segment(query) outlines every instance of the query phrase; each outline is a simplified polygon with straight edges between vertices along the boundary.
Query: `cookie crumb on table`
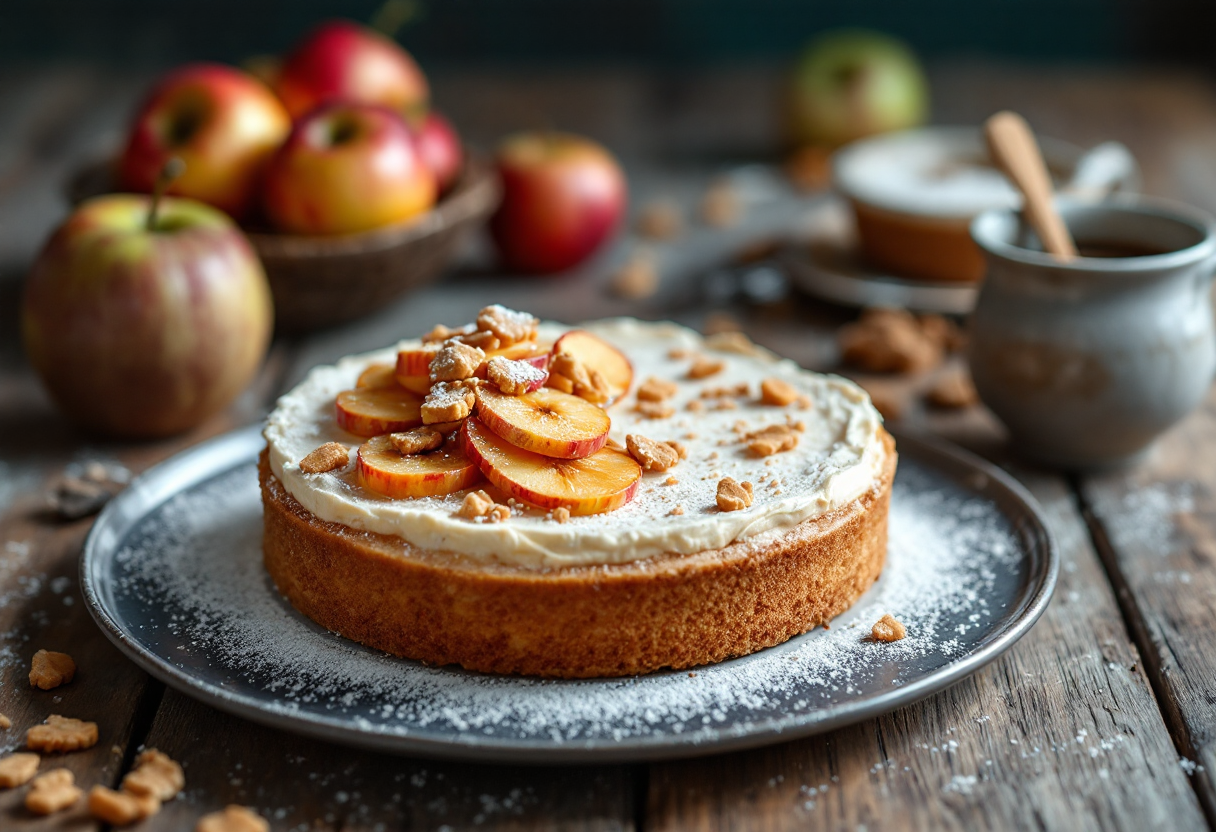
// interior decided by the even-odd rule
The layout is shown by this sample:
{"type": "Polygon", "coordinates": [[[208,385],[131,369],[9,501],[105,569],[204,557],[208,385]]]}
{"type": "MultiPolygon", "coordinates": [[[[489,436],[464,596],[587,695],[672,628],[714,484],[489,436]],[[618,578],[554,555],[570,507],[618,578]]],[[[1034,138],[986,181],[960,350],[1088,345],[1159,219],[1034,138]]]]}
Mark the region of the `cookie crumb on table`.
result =
{"type": "Polygon", "coordinates": [[[683,231],[683,214],[677,203],[668,199],[657,199],[645,204],[639,214],[635,228],[640,235],[651,240],[665,241],[677,238],[683,231]]]}
{"type": "Polygon", "coordinates": [[[116,791],[100,785],[95,785],[90,791],[88,797],[88,811],[94,818],[115,826],[126,826],[145,819],[160,811],[160,803],[156,798],[139,796],[123,791],[116,791]]]}
{"type": "Polygon", "coordinates": [[[52,714],[48,716],[45,723],[31,727],[27,732],[26,746],[33,751],[52,752],[74,751],[91,747],[98,741],[98,728],[96,723],[52,714]]]}
{"type": "Polygon", "coordinates": [[[7,789],[22,785],[30,780],[36,774],[40,761],[39,754],[18,752],[0,758],[0,788],[7,789]]]}
{"type": "Polygon", "coordinates": [[[943,409],[963,409],[979,403],[979,396],[968,374],[962,369],[943,373],[927,391],[925,397],[927,402],[932,406],[943,409]]]}
{"type": "Polygon", "coordinates": [[[76,671],[76,665],[73,659],[67,654],[40,649],[33,655],[29,677],[30,686],[45,690],[49,690],[72,681],[76,671]]]}
{"type": "Polygon", "coordinates": [[[660,284],[660,276],[654,255],[648,249],[639,249],[631,254],[628,258],[610,278],[609,289],[616,296],[628,299],[642,299],[650,297],[656,293],[660,284]]]}
{"type": "Polygon", "coordinates": [[[856,322],[840,329],[836,337],[843,362],[866,372],[900,374],[922,372],[941,364],[943,349],[937,341],[925,334],[917,320],[905,310],[889,309],[867,309],[856,322]]]}
{"type": "Polygon", "coordinates": [[[7,729],[11,727],[11,721],[5,714],[0,714],[0,729],[7,729]]]}
{"type": "Polygon", "coordinates": [[[170,800],[177,796],[184,787],[185,783],[184,773],[180,764],[156,749],[146,749],[136,759],[134,768],[124,776],[121,787],[123,791],[141,797],[152,797],[162,802],[170,800]]]}
{"type": "Polygon", "coordinates": [[[237,805],[229,805],[222,811],[210,813],[200,818],[195,828],[195,832],[269,832],[269,825],[266,820],[248,808],[237,805]]]}
{"type": "Polygon", "coordinates": [[[72,772],[64,768],[56,768],[43,773],[34,779],[25,798],[25,806],[31,813],[44,816],[56,813],[75,804],[83,794],[82,790],[76,786],[72,772]]]}
{"type": "Polygon", "coordinates": [[[739,222],[741,211],[741,201],[730,180],[722,179],[711,184],[704,193],[700,205],[700,213],[702,221],[709,226],[718,228],[731,227],[739,222]]]}
{"type": "Polygon", "coordinates": [[[301,471],[306,474],[325,473],[343,467],[349,463],[349,451],[347,447],[337,442],[328,442],[315,449],[304,457],[300,462],[299,466],[301,471]]]}
{"type": "Polygon", "coordinates": [[[903,624],[888,613],[873,625],[871,636],[874,641],[893,642],[903,639],[906,635],[906,629],[903,624]]]}

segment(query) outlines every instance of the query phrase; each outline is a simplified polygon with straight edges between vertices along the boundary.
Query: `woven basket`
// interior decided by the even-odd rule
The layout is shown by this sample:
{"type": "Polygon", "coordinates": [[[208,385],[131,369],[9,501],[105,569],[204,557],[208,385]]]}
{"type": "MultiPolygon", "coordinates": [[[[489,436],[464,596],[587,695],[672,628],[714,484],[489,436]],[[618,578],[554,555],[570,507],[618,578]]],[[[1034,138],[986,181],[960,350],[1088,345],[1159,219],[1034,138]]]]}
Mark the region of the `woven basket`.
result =
{"type": "MultiPolygon", "coordinates": [[[[489,218],[500,198],[500,185],[488,163],[470,155],[459,180],[431,211],[410,221],[355,234],[332,236],[288,235],[246,228],[246,234],[261,259],[273,293],[278,333],[305,333],[347,322],[376,311],[400,296],[437,278],[469,232],[489,218]]],[[[67,194],[72,203],[114,190],[113,163],[97,161],[78,170],[67,183],[67,194]]]]}

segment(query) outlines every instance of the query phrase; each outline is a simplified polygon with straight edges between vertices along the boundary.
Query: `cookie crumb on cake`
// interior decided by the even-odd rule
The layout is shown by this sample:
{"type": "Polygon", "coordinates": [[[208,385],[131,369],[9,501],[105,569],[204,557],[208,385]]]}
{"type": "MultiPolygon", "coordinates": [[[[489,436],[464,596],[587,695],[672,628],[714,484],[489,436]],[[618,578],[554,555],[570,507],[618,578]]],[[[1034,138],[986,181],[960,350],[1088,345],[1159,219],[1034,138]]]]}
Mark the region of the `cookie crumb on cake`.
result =
{"type": "Polygon", "coordinates": [[[903,639],[906,635],[906,629],[903,624],[888,613],[873,625],[871,636],[874,641],[893,642],[903,639]]]}
{"type": "Polygon", "coordinates": [[[566,523],[570,517],[570,513],[568,509],[564,507],[560,507],[553,509],[550,515],[551,519],[560,524],[566,523]]]}
{"type": "Polygon", "coordinates": [[[539,324],[539,320],[531,314],[508,309],[500,305],[495,304],[482,309],[477,318],[476,323],[478,330],[490,332],[500,340],[502,346],[508,346],[522,341],[531,340],[536,337],[539,324]]]}
{"type": "Polygon", "coordinates": [[[763,380],[760,385],[761,401],[764,404],[778,406],[786,406],[796,401],[799,395],[798,390],[788,383],[780,379],[770,377],[763,380]]]}
{"type": "Polygon", "coordinates": [[[649,419],[663,419],[671,417],[675,412],[674,408],[669,405],[659,402],[642,401],[637,404],[635,408],[636,412],[649,419]]]}
{"type": "Polygon", "coordinates": [[[502,356],[494,356],[487,363],[487,380],[503,394],[518,396],[534,390],[547,379],[548,372],[525,361],[509,359],[502,356]]]}
{"type": "Polygon", "coordinates": [[[674,396],[678,391],[678,386],[674,381],[659,379],[651,376],[639,387],[636,395],[639,401],[662,402],[674,396]]]}
{"type": "Polygon", "coordinates": [[[721,478],[717,487],[716,501],[720,510],[726,512],[741,510],[751,506],[754,498],[753,485],[749,482],[738,482],[729,476],[721,478]]]}
{"type": "Polygon", "coordinates": [[[653,440],[641,435],[630,434],[625,438],[629,454],[642,466],[643,471],[665,471],[676,465],[680,458],[678,451],[666,443],[653,440]]]}
{"type": "Polygon", "coordinates": [[[402,455],[418,454],[438,449],[444,442],[444,433],[433,426],[423,426],[406,431],[390,434],[389,440],[395,450],[402,455]]]}
{"type": "Polygon", "coordinates": [[[456,516],[468,519],[473,519],[482,517],[489,513],[495,504],[494,500],[483,490],[479,490],[466,494],[460,507],[456,512],[456,516]]]}
{"type": "Polygon", "coordinates": [[[430,424],[454,421],[467,418],[471,412],[476,400],[476,384],[471,380],[441,382],[434,384],[430,389],[421,408],[421,413],[424,424],[430,424]]]}
{"type": "Polygon", "coordinates": [[[770,456],[777,453],[791,450],[797,447],[799,439],[796,431],[789,424],[774,424],[747,434],[743,438],[749,448],[755,455],[763,457],[770,456]]]}
{"type": "Polygon", "coordinates": [[[718,373],[724,370],[726,365],[725,361],[718,359],[713,359],[703,356],[698,356],[688,370],[688,377],[695,380],[709,377],[718,373]]]}
{"type": "Polygon", "coordinates": [[[451,328],[441,324],[437,324],[430,332],[422,336],[421,341],[424,344],[441,343],[454,337],[471,334],[477,331],[475,324],[469,324],[461,327],[451,328]]]}
{"type": "Polygon", "coordinates": [[[325,473],[343,467],[349,463],[349,451],[347,447],[337,442],[328,442],[313,450],[300,461],[299,466],[301,471],[306,474],[312,474],[325,473]]]}
{"type": "Polygon", "coordinates": [[[672,448],[677,454],[679,459],[686,459],[688,456],[688,450],[686,446],[679,441],[671,440],[666,440],[664,444],[665,444],[672,448]]]}
{"type": "Polygon", "coordinates": [[[432,383],[443,381],[458,381],[471,378],[485,358],[485,353],[481,348],[465,344],[453,339],[444,343],[429,363],[429,377],[432,383]]]}
{"type": "Polygon", "coordinates": [[[36,687],[43,690],[49,690],[72,681],[76,671],[76,664],[69,654],[48,651],[42,648],[36,652],[32,658],[29,679],[31,687],[36,687]]]}
{"type": "Polygon", "coordinates": [[[27,809],[34,814],[44,816],[56,813],[76,803],[83,793],[75,784],[73,772],[65,768],[57,768],[48,771],[34,778],[24,801],[27,809]]]}

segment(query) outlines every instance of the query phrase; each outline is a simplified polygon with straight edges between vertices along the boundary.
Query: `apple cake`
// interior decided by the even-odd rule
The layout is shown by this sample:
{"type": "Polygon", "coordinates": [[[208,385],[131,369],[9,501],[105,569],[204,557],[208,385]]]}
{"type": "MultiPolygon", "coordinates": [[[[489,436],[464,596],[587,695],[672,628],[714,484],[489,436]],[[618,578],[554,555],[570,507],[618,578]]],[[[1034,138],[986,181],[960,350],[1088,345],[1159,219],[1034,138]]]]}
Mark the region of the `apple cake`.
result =
{"type": "Polygon", "coordinates": [[[896,463],[895,445],[863,390],[845,379],[805,371],[734,334],[706,338],[674,324],[615,319],[569,329],[498,307],[487,307],[474,324],[454,329],[441,326],[422,338],[318,368],[278,402],[265,427],[267,446],[259,465],[265,519],[264,564],[281,592],[306,616],[328,629],[373,648],[435,665],[459,665],[474,671],[570,678],[626,675],[693,667],[751,653],[825,624],[848,608],[879,577],[886,554],[888,504],[896,463]]]}

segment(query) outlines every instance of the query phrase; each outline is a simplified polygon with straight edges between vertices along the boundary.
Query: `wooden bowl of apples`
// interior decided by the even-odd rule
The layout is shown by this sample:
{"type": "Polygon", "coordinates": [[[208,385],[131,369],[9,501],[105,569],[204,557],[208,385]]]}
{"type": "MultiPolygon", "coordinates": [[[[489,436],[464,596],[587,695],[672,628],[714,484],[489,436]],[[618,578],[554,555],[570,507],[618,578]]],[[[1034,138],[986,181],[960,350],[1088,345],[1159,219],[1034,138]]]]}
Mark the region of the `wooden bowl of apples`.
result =
{"type": "Polygon", "coordinates": [[[165,192],[197,199],[225,210],[240,223],[261,260],[272,290],[278,332],[301,333],[352,321],[437,278],[468,234],[491,216],[500,199],[500,182],[490,163],[466,152],[452,127],[428,106],[429,86],[414,60],[395,42],[355,24],[339,21],[319,25],[265,78],[220,64],[192,64],[169,73],[153,88],[135,118],[122,153],[83,167],[67,183],[72,203],[113,190],[152,191],[169,158],[182,159],[184,171],[165,192]]]}

